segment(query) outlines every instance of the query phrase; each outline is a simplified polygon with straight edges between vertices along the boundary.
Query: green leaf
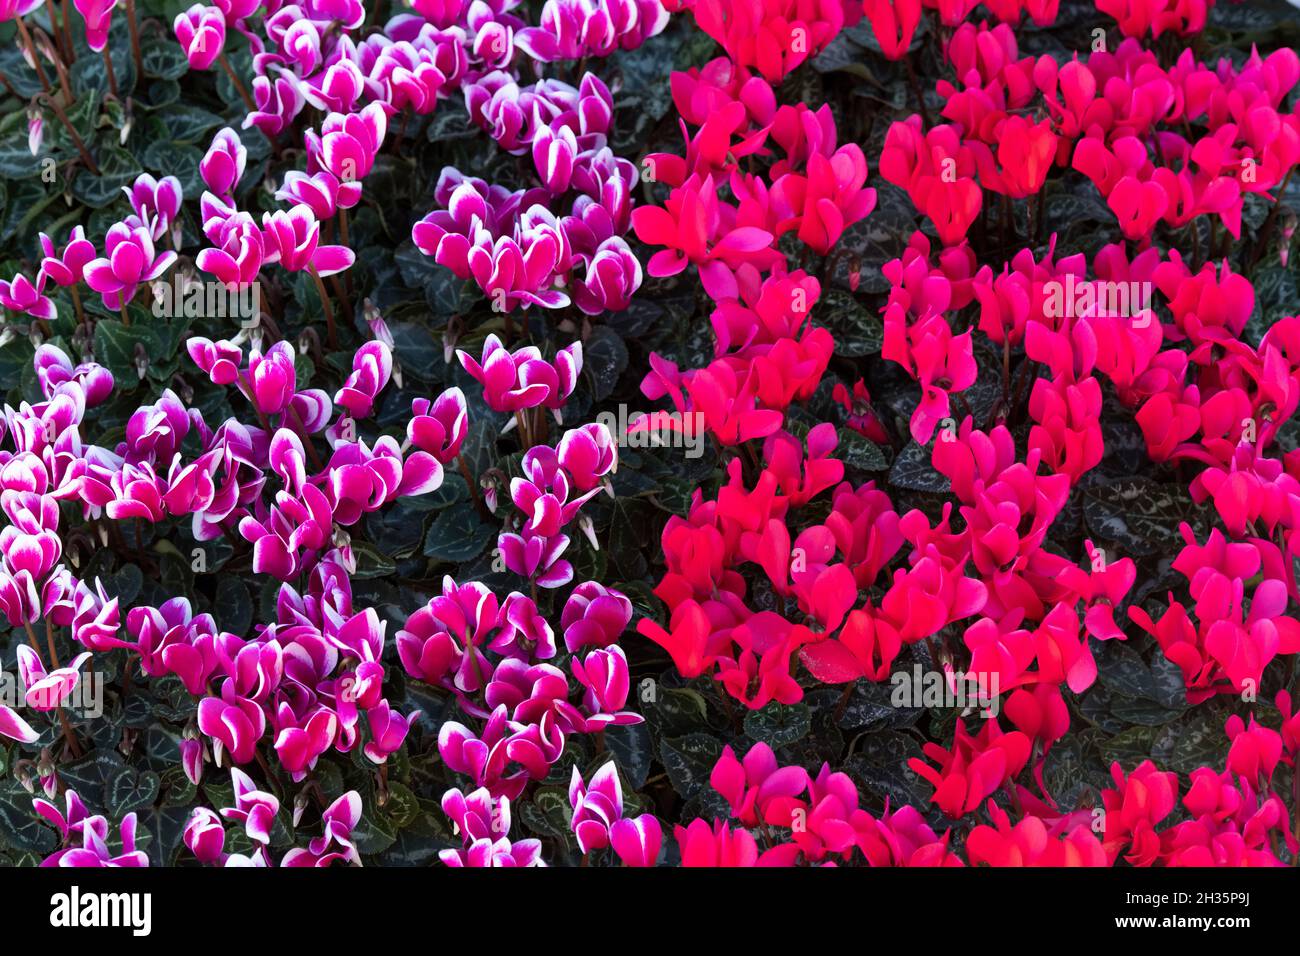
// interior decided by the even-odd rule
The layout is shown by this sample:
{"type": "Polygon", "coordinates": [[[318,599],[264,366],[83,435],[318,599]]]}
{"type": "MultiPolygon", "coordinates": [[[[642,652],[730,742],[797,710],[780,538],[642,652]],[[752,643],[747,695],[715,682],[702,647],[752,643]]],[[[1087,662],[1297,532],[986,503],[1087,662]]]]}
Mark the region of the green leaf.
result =
{"type": "Polygon", "coordinates": [[[151,326],[136,322],[127,327],[119,319],[102,319],[95,324],[95,356],[113,375],[118,388],[129,388],[140,379],[137,367],[137,346],[142,347],[145,358],[155,358],[159,355],[160,343],[157,333],[151,326]]]}
{"type": "Polygon", "coordinates": [[[744,720],[744,730],[752,740],[764,742],[775,750],[790,745],[806,737],[811,728],[811,712],[807,704],[801,703],[786,705],[773,702],[761,709],[748,711],[744,720]]]}
{"type": "Polygon", "coordinates": [[[883,346],[883,322],[881,317],[868,311],[852,293],[836,288],[832,288],[823,292],[814,310],[819,322],[834,334],[836,355],[847,357],[858,357],[879,353],[883,346]]]}
{"type": "Polygon", "coordinates": [[[851,428],[843,427],[838,430],[839,444],[835,454],[848,466],[864,471],[874,472],[885,471],[889,466],[884,453],[880,447],[851,428]]]}
{"type": "Polygon", "coordinates": [[[461,503],[442,510],[429,528],[425,541],[424,552],[425,556],[448,562],[466,562],[478,556],[495,536],[498,529],[483,522],[470,504],[461,503]]]}
{"type": "Polygon", "coordinates": [[[147,148],[142,157],[142,163],[160,176],[175,176],[180,183],[184,195],[201,194],[205,188],[200,171],[200,164],[203,158],[203,153],[198,147],[174,142],[156,141],[147,148]]]}
{"type": "Polygon", "coordinates": [[[38,817],[32,807],[32,796],[10,779],[0,790],[0,844],[14,850],[37,853],[43,855],[51,852],[57,847],[57,837],[55,831],[38,817]]]}
{"type": "Polygon", "coordinates": [[[609,726],[604,732],[605,743],[617,763],[621,776],[631,789],[638,790],[646,784],[654,756],[653,741],[646,722],[632,725],[609,726]]]}
{"type": "Polygon", "coordinates": [[[614,390],[623,372],[627,369],[629,357],[627,347],[618,333],[605,326],[596,326],[584,344],[583,351],[583,366],[592,384],[593,399],[598,402],[607,398],[614,390]]]}
{"type": "Polygon", "coordinates": [[[691,798],[708,786],[712,768],[722,754],[722,743],[710,735],[698,732],[675,738],[664,738],[660,744],[660,759],[675,790],[684,798],[691,798]]]}
{"type": "Polygon", "coordinates": [[[207,134],[215,128],[224,124],[224,120],[219,115],[188,104],[177,104],[158,109],[153,115],[162,121],[167,128],[171,140],[178,143],[204,144],[204,140],[209,138],[207,134]]]}
{"type": "Polygon", "coordinates": [[[353,552],[356,559],[356,569],[352,576],[355,579],[363,579],[378,578],[393,574],[396,569],[396,565],[392,557],[382,552],[370,542],[354,541],[352,545],[353,552]]]}
{"type": "Polygon", "coordinates": [[[220,628],[233,634],[243,636],[250,632],[254,611],[253,602],[247,586],[239,577],[228,575],[220,575],[213,605],[213,614],[220,628]]]}
{"type": "Polygon", "coordinates": [[[105,807],[114,819],[120,819],[128,813],[141,810],[153,804],[159,794],[160,779],[157,773],[149,770],[139,770],[133,767],[124,766],[107,781],[105,792],[105,807]]]}
{"type": "Polygon", "coordinates": [[[101,174],[96,176],[83,169],[73,182],[72,191],[75,198],[89,206],[96,208],[102,207],[124,196],[120,190],[131,183],[141,171],[141,167],[132,154],[115,144],[99,150],[96,155],[96,162],[101,174]]]}
{"type": "Polygon", "coordinates": [[[1084,490],[1083,511],[1088,528],[1095,536],[1117,543],[1124,551],[1141,556],[1165,552],[1182,540],[1178,528],[1182,522],[1190,522],[1196,530],[1204,521],[1203,512],[1198,511],[1182,485],[1162,484],[1147,478],[1131,477],[1091,486],[1084,490]]]}
{"type": "Polygon", "coordinates": [[[946,493],[951,489],[948,478],[935,470],[931,462],[931,449],[912,440],[898,454],[889,474],[890,485],[916,491],[946,493]]]}
{"type": "Polygon", "coordinates": [[[171,80],[177,79],[188,71],[188,62],[184,51],[179,44],[170,39],[149,38],[141,42],[141,58],[143,71],[148,76],[171,80]]]}

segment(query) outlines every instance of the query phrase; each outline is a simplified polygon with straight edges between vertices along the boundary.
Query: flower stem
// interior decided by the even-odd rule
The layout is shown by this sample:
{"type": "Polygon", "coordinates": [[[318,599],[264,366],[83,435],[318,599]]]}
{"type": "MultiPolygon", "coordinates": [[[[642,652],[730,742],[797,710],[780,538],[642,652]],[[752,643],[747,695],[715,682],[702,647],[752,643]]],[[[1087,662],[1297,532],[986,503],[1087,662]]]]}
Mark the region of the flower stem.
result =
{"type": "Polygon", "coordinates": [[[110,93],[115,97],[119,95],[111,53],[111,44],[105,43],[102,53],[108,81],[110,93]]]}
{"type": "Polygon", "coordinates": [[[290,403],[286,408],[295,430],[299,433],[317,471],[320,472],[325,470],[324,465],[298,412],[290,403]]]}
{"type": "Polygon", "coordinates": [[[53,666],[56,670],[61,667],[54,640],[52,623],[47,616],[45,623],[47,646],[53,666]]]}
{"type": "Polygon", "coordinates": [[[135,0],[125,0],[125,5],[133,57],[136,72],[137,84],[143,76],[142,56],[135,7],[135,0]]]}
{"type": "Polygon", "coordinates": [[[40,63],[40,58],[28,29],[22,17],[17,15],[15,22],[22,41],[27,50],[32,62],[33,67],[44,90],[47,94],[51,92],[51,88],[45,73],[40,63]]]}
{"type": "MultiPolygon", "coordinates": [[[[64,57],[69,66],[75,62],[76,54],[71,34],[71,24],[69,0],[62,0],[61,11],[63,30],[64,57]]],[[[54,0],[48,0],[52,5],[54,0]]]]}
{"type": "Polygon", "coordinates": [[[314,266],[309,266],[309,271],[315,283],[318,294],[327,323],[327,330],[329,346],[333,350],[337,350],[338,344],[334,315],[324,283],[314,266]]]}
{"type": "Polygon", "coordinates": [[[457,462],[459,470],[467,485],[473,502],[476,509],[482,516],[487,517],[486,510],[463,454],[457,456],[457,462]]]}
{"type": "Polygon", "coordinates": [[[24,626],[32,649],[36,652],[38,659],[41,659],[41,651],[36,637],[30,622],[25,621],[24,626]]]}
{"type": "Polygon", "coordinates": [[[46,104],[50,106],[68,133],[80,155],[83,162],[92,175],[99,176],[101,171],[89,153],[84,143],[56,99],[51,95],[47,95],[44,100],[46,104]]]}
{"type": "Polygon", "coordinates": [[[223,52],[218,58],[219,62],[239,95],[244,102],[249,112],[255,112],[256,106],[247,89],[238,77],[233,70],[226,57],[223,52]]]}

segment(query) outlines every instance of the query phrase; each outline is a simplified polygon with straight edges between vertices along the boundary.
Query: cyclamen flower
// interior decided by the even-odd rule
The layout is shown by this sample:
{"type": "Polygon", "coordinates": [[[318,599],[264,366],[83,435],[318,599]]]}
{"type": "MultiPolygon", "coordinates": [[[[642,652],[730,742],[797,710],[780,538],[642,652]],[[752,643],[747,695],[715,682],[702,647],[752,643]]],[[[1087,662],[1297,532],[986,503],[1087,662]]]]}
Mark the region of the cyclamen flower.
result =
{"type": "Polygon", "coordinates": [[[200,173],[204,182],[212,192],[220,196],[230,196],[244,174],[247,160],[247,152],[237,132],[228,126],[215,133],[207,151],[200,164],[200,173]]]}
{"type": "Polygon", "coordinates": [[[100,53],[107,44],[112,12],[116,6],[117,0],[74,0],[74,5],[84,19],[87,45],[94,53],[100,53]]]}
{"type": "Polygon", "coordinates": [[[439,859],[450,867],[525,867],[546,865],[540,859],[541,841],[533,839],[511,842],[508,835],[511,824],[510,803],[507,797],[494,798],[487,789],[481,788],[466,795],[454,788],[443,795],[441,806],[444,812],[452,822],[455,833],[460,835],[465,845],[462,850],[450,849],[440,851],[439,859]]]}
{"type": "Polygon", "coordinates": [[[171,175],[158,180],[148,173],[142,173],[131,187],[122,187],[129,200],[135,215],[134,219],[128,219],[128,225],[141,226],[148,229],[152,238],[157,241],[165,235],[179,213],[183,196],[179,180],[171,175]]]}
{"type": "Polygon", "coordinates": [[[360,856],[351,833],[360,821],[362,809],[362,801],[358,791],[348,791],[333,802],[322,814],[323,834],[311,840],[307,848],[295,848],[289,851],[281,861],[281,867],[326,867],[337,861],[356,866],[361,866],[360,856]]]}
{"type": "Polygon", "coordinates": [[[279,801],[271,794],[258,790],[251,778],[237,767],[231,767],[235,806],[220,811],[225,818],[244,824],[245,833],[255,842],[265,845],[270,842],[272,824],[279,809],[279,801]]]}
{"type": "Polygon", "coordinates": [[[76,688],[80,680],[80,669],[91,656],[89,652],[81,653],[66,666],[47,673],[40,657],[32,648],[21,643],[15,650],[20,677],[24,688],[26,705],[38,711],[50,711],[62,706],[76,688]]]}
{"type": "Polygon", "coordinates": [[[618,49],[633,50],[664,29],[670,17],[659,0],[547,0],[542,9],[538,28],[525,28],[518,33],[517,42],[528,55],[543,62],[579,59],[590,56],[605,57],[618,49]]]}
{"type": "Polygon", "coordinates": [[[604,648],[614,644],[625,631],[632,617],[632,602],[620,592],[593,581],[586,581],[574,588],[565,604],[561,617],[565,643],[571,654],[584,647],[604,648]]]}
{"type": "Polygon", "coordinates": [[[220,819],[214,811],[204,806],[197,806],[193,809],[182,834],[182,838],[185,845],[201,863],[213,863],[224,859],[225,831],[220,819]]]}
{"type": "Polygon", "coordinates": [[[623,816],[623,796],[616,766],[612,761],[605,764],[592,776],[590,785],[586,784],[578,768],[574,766],[568,793],[572,814],[570,825],[577,840],[580,851],[584,854],[609,846],[610,827],[623,816]]]}
{"type": "Polygon", "coordinates": [[[76,225],[71,231],[67,244],[60,253],[51,238],[44,233],[39,234],[43,257],[37,285],[41,284],[40,277],[44,276],[62,287],[76,285],[82,281],[85,267],[96,258],[96,251],[93,243],[86,239],[83,225],[76,225]]]}
{"type": "Polygon", "coordinates": [[[105,255],[89,262],[85,267],[85,281],[91,288],[100,293],[106,308],[115,311],[122,309],[134,296],[140,284],[155,281],[176,262],[177,254],[169,250],[157,254],[150,232],[141,226],[131,227],[123,223],[117,223],[110,227],[105,239],[105,255]]]}
{"type": "Polygon", "coordinates": [[[36,318],[49,321],[57,317],[57,309],[52,300],[43,295],[45,275],[43,271],[38,273],[35,285],[22,274],[16,274],[11,282],[0,280],[0,306],[17,312],[31,315],[36,318]]]}
{"type": "Polygon", "coordinates": [[[0,736],[26,744],[30,744],[40,738],[41,734],[33,728],[13,709],[4,705],[0,705],[0,736]]]}
{"type": "Polygon", "coordinates": [[[573,390],[582,367],[582,347],[579,341],[559,351],[553,364],[542,360],[540,350],[533,346],[525,346],[511,353],[494,333],[487,337],[480,361],[461,349],[457,354],[464,368],[484,386],[484,399],[495,411],[510,412],[543,404],[554,409],[561,408],[573,390]]]}
{"type": "Polygon", "coordinates": [[[355,255],[349,247],[336,245],[319,245],[320,225],[310,207],[298,204],[290,210],[264,214],[262,227],[265,240],[265,261],[271,263],[278,262],[285,270],[298,271],[310,269],[323,278],[350,268],[355,260],[355,255]]]}
{"type": "Polygon", "coordinates": [[[468,416],[464,394],[459,388],[453,387],[444,391],[431,403],[428,399],[418,398],[412,400],[412,415],[407,427],[407,439],[416,447],[433,455],[444,466],[457,457],[468,433],[468,416]]]}
{"type": "Polygon", "coordinates": [[[335,404],[342,406],[357,419],[371,415],[376,395],[385,388],[392,374],[392,354],[387,345],[378,341],[370,341],[355,352],[353,359],[353,369],[334,398],[335,404]]]}
{"type": "Polygon", "coordinates": [[[207,70],[222,55],[226,36],[226,19],[219,8],[196,3],[175,17],[173,28],[192,69],[207,70]]]}

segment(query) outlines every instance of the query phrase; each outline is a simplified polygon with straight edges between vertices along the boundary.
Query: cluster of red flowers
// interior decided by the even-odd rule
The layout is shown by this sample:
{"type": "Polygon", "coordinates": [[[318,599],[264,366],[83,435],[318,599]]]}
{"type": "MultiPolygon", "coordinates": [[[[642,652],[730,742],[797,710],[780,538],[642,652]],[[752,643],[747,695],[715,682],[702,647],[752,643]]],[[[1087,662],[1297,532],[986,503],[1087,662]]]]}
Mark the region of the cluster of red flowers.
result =
{"type": "Polygon", "coordinates": [[[952,34],[943,51],[957,78],[937,84],[947,123],[924,130],[920,115],[892,125],[879,163],[882,176],[907,192],[947,245],[958,243],[982,212],[983,189],[1019,200],[1039,193],[1052,166],[1076,168],[1094,183],[1117,219],[1126,238],[1148,242],[1157,222],[1179,230],[1203,215],[1217,215],[1231,235],[1239,237],[1245,196],[1269,194],[1300,160],[1300,116],[1283,111],[1283,103],[1300,78],[1300,57],[1284,48],[1263,59],[1255,51],[1239,69],[1225,58],[1211,69],[1186,49],[1169,70],[1135,39],[1125,40],[1113,53],[1102,49],[1063,65],[1048,55],[1020,57],[1014,32],[1008,26],[964,23],[952,34]]]}
{"type": "MultiPolygon", "coordinates": [[[[777,80],[798,58],[762,40],[799,22],[815,53],[840,22],[820,5],[697,3],[696,18],[730,56],[672,80],[679,113],[696,128],[685,157],[655,157],[661,180],[674,187],[665,208],[638,208],[634,225],[643,241],[667,247],[651,261],[650,274],[675,274],[694,262],[715,307],[716,358],[707,368],[684,371],[656,355],[642,390],[675,403],[666,425],[693,417],[724,448],[762,439],[762,455],[732,456],[715,499],[697,489],[687,514],[670,518],[661,537],[667,570],[656,591],[671,613],[667,628],[646,618],[638,630],[667,650],[683,677],[712,676],[729,696],[753,709],[803,698],[798,662],[820,682],[886,681],[904,647],[928,640],[952,687],[962,661],[984,695],[1005,694],[1006,731],[995,715],[973,736],[959,720],[951,747],[930,744],[912,769],[935,786],[934,803],[954,819],[988,804],[989,825],[975,827],[965,844],[970,863],[1112,863],[1124,852],[1136,863],[1279,863],[1269,839],[1280,833],[1294,852],[1285,805],[1267,786],[1279,758],[1294,762],[1296,729],[1288,698],[1277,699],[1288,721],[1284,734],[1231,722],[1232,752],[1227,770],[1198,769],[1182,802],[1191,819],[1155,833],[1177,803],[1178,779],[1148,763],[1126,776],[1116,764],[1102,829],[1090,810],[1062,811],[1041,784],[1046,754],[1071,728],[1063,687],[1080,694],[1098,677],[1090,642],[1127,639],[1116,612],[1134,585],[1136,567],[1092,546],[1074,560],[1046,546],[1047,533],[1081,478],[1103,460],[1103,376],[1135,414],[1153,461],[1200,462],[1191,497],[1211,501],[1223,525],[1200,544],[1189,525],[1174,568],[1189,580],[1195,620],[1175,598],[1158,622],[1137,606],[1128,613],[1182,670],[1193,705],[1217,693],[1257,694],[1265,667],[1276,655],[1300,653],[1300,624],[1285,616],[1300,548],[1300,454],[1269,456],[1278,430],[1300,403],[1300,318],[1276,322],[1256,348],[1240,340],[1255,294],[1244,276],[1150,246],[1158,222],[1176,230],[1215,215],[1236,236],[1246,193],[1270,194],[1300,160],[1300,117],[1281,109],[1300,72],[1293,50],[1209,69],[1186,51],[1169,70],[1135,40],[1060,67],[1050,56],[1021,58],[1010,26],[961,23],[974,4],[939,4],[954,82],[941,82],[943,126],[914,115],[890,128],[878,168],[934,223],[942,248],[917,231],[900,257],[886,265],[883,357],[900,365],[921,389],[909,427],[957,498],[936,524],[919,509],[900,515],[883,489],[847,481],[831,422],[802,431],[785,412],[817,390],[834,345],[807,317],[822,288],[803,272],[789,272],[775,239],[790,230],[823,255],[846,224],[869,210],[855,146],[838,147],[828,109],[775,107],[766,79],[777,80]],[[1093,180],[1138,250],[1119,242],[1088,258],[1026,247],[995,271],[980,264],[966,236],[980,215],[985,189],[1003,196],[1004,229],[1011,200],[1040,196],[1050,171],[1070,165],[1093,180]],[[986,425],[954,417],[952,398],[978,380],[972,328],[954,332],[954,318],[974,304],[978,328],[1003,353],[1002,398],[986,425]],[[773,215],[784,179],[801,166],[818,202],[773,215]],[[1008,423],[1034,366],[1045,368],[1028,389],[1029,435],[1022,455],[1008,423]],[[772,159],[771,140],[784,152],[765,179],[737,171],[739,161],[772,159]],[[1117,310],[1108,294],[1118,286],[1138,296],[1117,310]],[[988,799],[1005,788],[1019,821],[988,799]],[[826,490],[831,498],[810,517],[799,509],[826,490]],[[1038,796],[1014,781],[1028,768],[1038,781],[1038,796]],[[1012,350],[1026,356],[1013,386],[1012,350]]],[[[699,820],[677,832],[686,864],[816,861],[859,848],[870,862],[960,862],[910,807],[877,819],[859,809],[852,782],[826,768],[815,778],[754,748],[742,770],[728,751],[713,779],[741,825],[790,827],[792,838],[761,851],[750,832],[699,820]]],[[[904,56],[921,13],[919,3],[864,3],[887,57],[904,56]]],[[[886,438],[863,383],[834,391],[854,430],[878,442],[886,438]]],[[[1034,19],[1050,23],[1056,10],[1029,8],[1034,19]]],[[[993,13],[1015,23],[1019,5],[993,13]]]]}
{"type": "Polygon", "coordinates": [[[699,818],[675,830],[683,866],[789,866],[801,859],[822,866],[865,859],[871,866],[1109,866],[1122,859],[1135,866],[1278,866],[1273,840],[1296,852],[1300,845],[1290,830],[1287,806],[1269,787],[1280,764],[1294,767],[1300,744],[1300,714],[1292,713],[1290,696],[1282,692],[1276,701],[1284,719],[1280,732],[1233,716],[1225,728],[1231,743],[1223,770],[1203,766],[1192,772],[1181,800],[1183,820],[1158,830],[1179,808],[1180,778],[1175,772],[1163,772],[1149,759],[1126,775],[1118,763],[1111,765],[1112,786],[1101,790],[1099,806],[1063,813],[1013,781],[1030,757],[1030,738],[1019,730],[1001,735],[994,721],[977,738],[969,736],[960,720],[952,752],[931,743],[925,750],[937,769],[916,758],[912,766],[936,785],[936,800],[949,817],[958,818],[1004,788],[1022,810],[1018,823],[990,798],[987,804],[990,823],[975,826],[965,839],[965,859],[950,846],[951,830],[938,835],[915,808],[906,805],[875,815],[861,807],[853,779],[824,765],[815,777],[799,766],[781,766],[770,746],[758,742],[740,760],[728,746],[713,768],[710,783],[729,805],[731,820],[709,823],[699,818]],[[767,847],[761,849],[752,831],[762,832],[767,847]]]}

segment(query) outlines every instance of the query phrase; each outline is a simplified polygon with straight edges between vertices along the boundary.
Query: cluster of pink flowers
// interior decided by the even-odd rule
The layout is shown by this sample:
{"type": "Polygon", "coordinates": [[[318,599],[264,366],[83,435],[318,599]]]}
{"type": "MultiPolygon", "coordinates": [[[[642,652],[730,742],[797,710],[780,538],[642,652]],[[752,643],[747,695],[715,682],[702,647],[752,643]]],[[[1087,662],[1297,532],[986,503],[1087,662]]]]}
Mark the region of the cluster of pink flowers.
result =
{"type": "Polygon", "coordinates": [[[176,251],[159,249],[157,243],[170,234],[175,244],[178,217],[183,196],[179,181],[173,176],[159,180],[144,172],[128,187],[123,187],[133,212],[108,228],[102,241],[102,256],[81,225],[74,226],[62,248],[46,233],[40,233],[42,259],[34,281],[20,273],[9,280],[0,281],[0,307],[46,323],[58,316],[56,305],[45,292],[50,285],[69,289],[77,310],[78,323],[84,323],[78,288],[83,284],[100,294],[105,309],[124,312],[140,290],[163,277],[177,261],[176,251]]]}
{"type": "MultiPolygon", "coordinates": [[[[273,864],[269,851],[273,828],[281,803],[273,794],[257,789],[255,782],[238,768],[231,768],[234,806],[222,808],[219,813],[205,806],[195,807],[182,833],[185,846],[200,863],[228,867],[323,867],[338,863],[361,866],[360,857],[351,834],[361,819],[362,799],[356,791],[347,791],[321,811],[322,834],[312,839],[306,847],[294,847],[283,855],[278,864],[273,864]],[[223,818],[236,824],[255,848],[251,854],[225,853],[226,832],[223,818]]],[[[296,828],[306,808],[296,804],[291,821],[296,828]]]]}
{"type": "Polygon", "coordinates": [[[509,153],[530,153],[541,187],[512,191],[464,175],[450,167],[443,170],[434,197],[440,206],[414,225],[411,237],[418,248],[463,279],[473,279],[499,312],[536,305],[559,309],[573,303],[588,315],[625,309],[642,280],[642,268],[623,238],[629,224],[636,170],[629,161],[616,157],[606,143],[614,106],[611,92],[594,74],[586,73],[577,89],[556,79],[543,79],[524,89],[509,72],[496,71],[465,87],[465,98],[471,120],[484,129],[509,153]],[[574,193],[568,215],[558,216],[550,209],[567,194],[574,193]]]}
{"type": "Polygon", "coordinates": [[[520,29],[515,40],[522,50],[537,61],[545,62],[607,56],[618,49],[635,50],[648,39],[661,33],[669,20],[668,12],[659,0],[546,0],[542,7],[538,26],[520,29]]]}
{"type": "Polygon", "coordinates": [[[438,738],[440,754],[450,768],[471,778],[476,788],[486,788],[493,797],[517,798],[529,781],[544,778],[563,753],[567,734],[600,734],[606,727],[641,722],[639,715],[624,709],[631,688],[626,656],[616,643],[631,619],[631,602],[619,592],[588,580],[574,588],[564,606],[560,626],[564,651],[557,645],[556,632],[528,596],[515,591],[502,602],[486,587],[475,582],[459,584],[447,577],[441,594],[410,616],[396,641],[405,670],[413,677],[453,693],[466,717],[483,723],[480,730],[452,720],[442,725],[438,738]],[[568,657],[568,674],[550,661],[563,652],[568,657]],[[570,699],[575,691],[583,696],[576,705],[570,699]]]}

